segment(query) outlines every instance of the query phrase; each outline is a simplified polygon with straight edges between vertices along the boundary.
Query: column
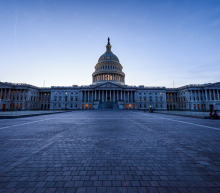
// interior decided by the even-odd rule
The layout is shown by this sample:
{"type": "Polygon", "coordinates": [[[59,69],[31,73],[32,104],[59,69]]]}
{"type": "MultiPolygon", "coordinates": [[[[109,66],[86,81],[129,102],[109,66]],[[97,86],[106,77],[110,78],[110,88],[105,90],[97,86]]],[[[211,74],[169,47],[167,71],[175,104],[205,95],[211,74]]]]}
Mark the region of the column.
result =
{"type": "Polygon", "coordinates": [[[118,100],[117,95],[117,90],[115,90],[115,101],[117,101],[118,100]]]}
{"type": "Polygon", "coordinates": [[[4,97],[7,101],[7,87],[5,90],[5,97],[4,97]]]}
{"type": "Polygon", "coordinates": [[[207,89],[205,89],[205,98],[207,102],[208,100],[207,89]]]}
{"type": "Polygon", "coordinates": [[[208,94],[208,99],[210,102],[211,98],[211,94],[209,89],[207,90],[208,94]]]}
{"type": "Polygon", "coordinates": [[[132,103],[132,92],[131,90],[129,95],[130,103],[132,103]]]}
{"type": "Polygon", "coordinates": [[[195,92],[196,100],[198,103],[199,98],[198,100],[198,93],[196,89],[195,92]]]}
{"type": "Polygon", "coordinates": [[[5,92],[5,98],[7,101],[8,90],[6,87],[5,92]]]}
{"type": "Polygon", "coordinates": [[[215,100],[218,100],[217,93],[217,89],[215,89],[214,91],[215,95],[214,93],[215,100]]]}
{"type": "Polygon", "coordinates": [[[119,91],[115,90],[115,100],[118,101],[118,92],[119,91]]]}
{"type": "Polygon", "coordinates": [[[128,91],[127,95],[128,93],[128,103],[130,103],[130,91],[128,91]]]}
{"type": "Polygon", "coordinates": [[[122,100],[122,90],[120,90],[120,100],[122,100]]]}
{"type": "Polygon", "coordinates": [[[0,99],[3,99],[3,87],[1,90],[1,94],[0,99]]]}
{"type": "Polygon", "coordinates": [[[2,99],[5,99],[5,89],[1,89],[3,90],[2,93],[2,99]]]}
{"type": "Polygon", "coordinates": [[[215,90],[213,88],[212,91],[213,100],[215,100],[215,90]]]}
{"type": "Polygon", "coordinates": [[[129,103],[131,103],[131,91],[129,91],[129,103]]]}
{"type": "Polygon", "coordinates": [[[5,91],[5,98],[7,101],[8,97],[8,88],[6,88],[5,91]]]}
{"type": "Polygon", "coordinates": [[[135,103],[135,91],[133,91],[133,103],[135,103]]]}
{"type": "Polygon", "coordinates": [[[84,97],[85,99],[84,101],[86,104],[87,100],[87,93],[88,92],[84,91],[84,97]]]}
{"type": "Polygon", "coordinates": [[[112,93],[113,91],[113,102],[115,102],[115,93],[113,89],[112,93]]]}
{"type": "Polygon", "coordinates": [[[211,90],[212,98],[214,101],[214,90],[213,89],[211,90]]]}
{"type": "Polygon", "coordinates": [[[10,101],[12,93],[11,88],[10,87],[8,90],[8,96],[7,96],[10,101]]]}
{"type": "Polygon", "coordinates": [[[218,100],[220,100],[220,92],[219,94],[220,91],[218,90],[217,89],[218,100]]]}
{"type": "Polygon", "coordinates": [[[2,99],[2,88],[0,88],[0,99],[2,99]]]}
{"type": "Polygon", "coordinates": [[[133,91],[131,91],[131,103],[133,103],[133,91]]]}
{"type": "Polygon", "coordinates": [[[84,102],[84,91],[82,91],[82,102],[84,102]]]}
{"type": "Polygon", "coordinates": [[[5,89],[3,87],[2,98],[3,99],[5,99],[5,89]]]}
{"type": "Polygon", "coordinates": [[[203,90],[203,100],[206,101],[205,90],[203,90]]]}
{"type": "Polygon", "coordinates": [[[107,89],[105,92],[105,100],[107,103],[107,89]]]}
{"type": "Polygon", "coordinates": [[[213,88],[212,91],[213,100],[215,100],[215,90],[213,88]]]}

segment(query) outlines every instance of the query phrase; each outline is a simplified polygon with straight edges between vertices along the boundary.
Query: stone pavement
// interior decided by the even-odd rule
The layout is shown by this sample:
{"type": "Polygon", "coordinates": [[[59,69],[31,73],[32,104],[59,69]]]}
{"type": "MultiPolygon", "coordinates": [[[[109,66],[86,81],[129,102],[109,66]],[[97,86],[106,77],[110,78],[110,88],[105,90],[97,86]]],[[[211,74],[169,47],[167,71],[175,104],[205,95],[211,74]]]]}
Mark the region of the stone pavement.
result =
{"type": "Polygon", "coordinates": [[[33,111],[4,111],[6,112],[0,111],[0,119],[11,118],[15,118],[28,117],[33,116],[44,115],[57,113],[66,112],[64,111],[59,111],[43,110],[35,110],[37,111],[31,110],[33,111]]]}
{"type": "Polygon", "coordinates": [[[157,113],[166,114],[173,115],[177,115],[189,117],[202,118],[209,118],[209,112],[205,112],[189,111],[154,111],[157,113]]]}
{"type": "Polygon", "coordinates": [[[216,120],[197,119],[167,115],[146,113],[135,111],[76,111],[74,112],[7,120],[0,120],[0,193],[12,192],[39,193],[57,192],[86,193],[199,193],[220,193],[220,121],[216,120]]]}

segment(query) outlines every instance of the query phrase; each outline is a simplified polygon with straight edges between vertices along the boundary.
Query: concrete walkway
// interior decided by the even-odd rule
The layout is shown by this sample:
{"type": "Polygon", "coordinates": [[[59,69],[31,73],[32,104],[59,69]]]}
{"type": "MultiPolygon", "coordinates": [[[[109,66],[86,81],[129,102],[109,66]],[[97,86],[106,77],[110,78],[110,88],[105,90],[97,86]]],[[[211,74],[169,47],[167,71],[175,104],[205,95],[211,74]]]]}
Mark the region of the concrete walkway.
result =
{"type": "Polygon", "coordinates": [[[0,112],[0,119],[18,118],[25,117],[36,116],[40,115],[44,115],[57,113],[66,112],[64,111],[55,111],[45,110],[43,111],[12,111],[0,112]]]}
{"type": "Polygon", "coordinates": [[[202,118],[209,118],[209,112],[203,112],[187,111],[154,111],[157,113],[165,114],[176,115],[189,117],[202,118]]]}

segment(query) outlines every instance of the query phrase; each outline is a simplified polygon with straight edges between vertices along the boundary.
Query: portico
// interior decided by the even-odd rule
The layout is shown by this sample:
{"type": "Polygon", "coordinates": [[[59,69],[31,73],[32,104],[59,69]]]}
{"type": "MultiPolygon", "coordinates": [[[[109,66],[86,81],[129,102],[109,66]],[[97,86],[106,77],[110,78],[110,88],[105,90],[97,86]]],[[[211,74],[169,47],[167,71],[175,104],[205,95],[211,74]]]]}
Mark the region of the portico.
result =
{"type": "Polygon", "coordinates": [[[83,102],[82,100],[83,109],[97,109],[103,107],[107,105],[111,106],[111,108],[130,108],[128,109],[134,108],[135,98],[135,89],[130,88],[126,89],[121,85],[116,85],[118,84],[114,83],[109,82],[101,85],[96,85],[95,88],[89,88],[82,91],[82,96],[83,102]]]}

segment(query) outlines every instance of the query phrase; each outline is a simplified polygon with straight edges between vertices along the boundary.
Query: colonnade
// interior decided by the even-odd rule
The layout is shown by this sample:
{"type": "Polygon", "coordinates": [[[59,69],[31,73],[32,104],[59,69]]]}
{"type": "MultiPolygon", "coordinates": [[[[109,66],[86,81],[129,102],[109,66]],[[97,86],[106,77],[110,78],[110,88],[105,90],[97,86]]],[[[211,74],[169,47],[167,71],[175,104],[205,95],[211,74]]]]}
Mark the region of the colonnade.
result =
{"type": "Polygon", "coordinates": [[[86,90],[82,91],[83,96],[82,96],[84,104],[85,103],[90,103],[94,101],[106,102],[110,102],[123,101],[129,103],[134,103],[135,100],[134,91],[116,90],[86,90]]]}
{"type": "Polygon", "coordinates": [[[116,74],[100,74],[93,77],[93,82],[100,81],[117,81],[124,82],[124,77],[120,75],[116,74]]]}
{"type": "Polygon", "coordinates": [[[0,88],[0,99],[9,100],[18,100],[18,101],[26,99],[26,91],[22,89],[18,89],[6,88],[0,88]]]}
{"type": "Polygon", "coordinates": [[[31,109],[36,109],[40,106],[39,103],[39,96],[34,94],[30,94],[26,89],[22,89],[6,88],[0,88],[0,102],[1,106],[0,109],[3,109],[3,105],[6,110],[12,110],[31,109]]]}
{"type": "Polygon", "coordinates": [[[220,89],[206,89],[202,90],[190,90],[191,102],[192,100],[195,101],[213,101],[220,100],[220,89]]]}
{"type": "Polygon", "coordinates": [[[0,99],[10,99],[11,93],[11,89],[9,88],[0,88],[0,99]]]}

